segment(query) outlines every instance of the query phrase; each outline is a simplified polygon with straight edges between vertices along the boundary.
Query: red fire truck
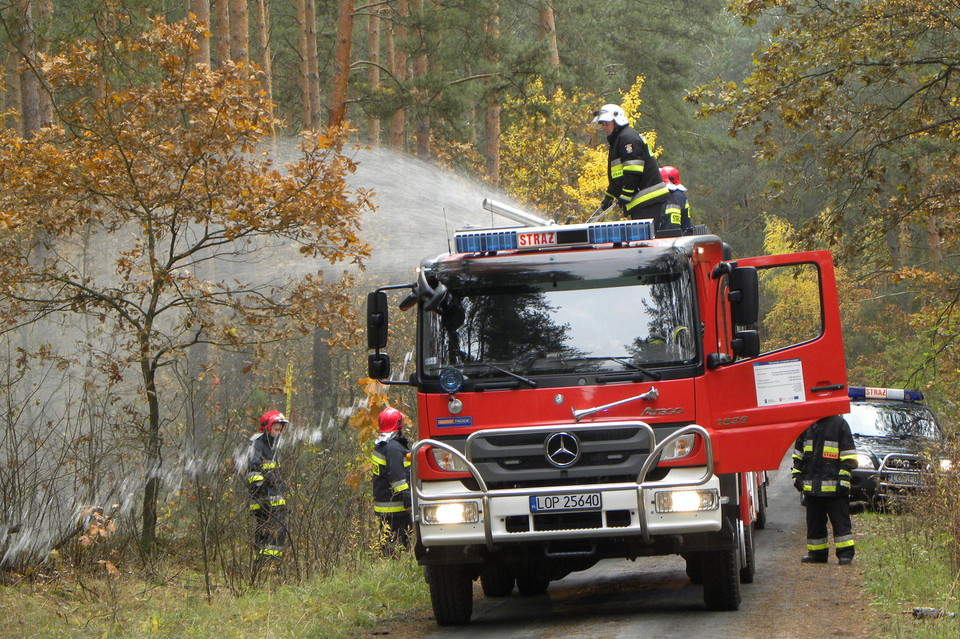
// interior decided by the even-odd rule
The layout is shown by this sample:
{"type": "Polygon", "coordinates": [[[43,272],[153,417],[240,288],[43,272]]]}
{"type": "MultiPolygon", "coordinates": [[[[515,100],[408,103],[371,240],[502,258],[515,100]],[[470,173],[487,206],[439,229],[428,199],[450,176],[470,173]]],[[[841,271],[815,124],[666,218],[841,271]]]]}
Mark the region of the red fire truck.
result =
{"type": "Polygon", "coordinates": [[[710,610],[736,610],[741,602],[740,583],[754,580],[753,531],[765,503],[764,471],[776,469],[796,436],[820,417],[848,412],[845,365],[832,257],[827,251],[733,259],[728,245],[702,228],[700,234],[655,238],[649,220],[556,225],[516,212],[520,227],[467,229],[455,233],[456,252],[423,259],[414,283],[379,288],[368,295],[369,374],[385,383],[416,385],[419,435],[411,463],[417,560],[423,565],[438,625],[468,623],[473,609],[472,582],[479,578],[486,597],[544,593],[550,581],[590,567],[601,559],[680,554],[692,581],[703,585],[703,600],[710,610]],[[391,380],[388,339],[388,293],[405,294],[398,307],[417,312],[416,369],[407,380],[391,380]]]}

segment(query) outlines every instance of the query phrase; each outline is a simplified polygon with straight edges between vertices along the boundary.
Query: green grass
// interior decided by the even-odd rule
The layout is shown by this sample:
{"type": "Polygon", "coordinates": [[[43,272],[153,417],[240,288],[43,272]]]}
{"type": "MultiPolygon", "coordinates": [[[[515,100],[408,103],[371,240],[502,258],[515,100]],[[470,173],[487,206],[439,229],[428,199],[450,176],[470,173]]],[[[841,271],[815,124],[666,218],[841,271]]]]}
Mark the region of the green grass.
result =
{"type": "Polygon", "coordinates": [[[860,516],[861,529],[857,531],[858,560],[864,572],[867,590],[888,620],[884,625],[886,639],[956,639],[960,634],[960,577],[952,567],[949,558],[949,544],[956,543],[945,535],[933,535],[924,527],[922,519],[909,514],[881,515],[871,513],[860,516]],[[916,620],[909,612],[916,607],[930,607],[957,614],[957,618],[927,619],[916,620]]]}
{"type": "Polygon", "coordinates": [[[85,585],[38,582],[0,588],[0,636],[50,638],[101,637],[117,638],[168,637],[203,639],[247,639],[251,637],[343,639],[360,636],[376,625],[398,619],[409,612],[430,605],[421,570],[410,555],[401,559],[376,561],[320,579],[298,585],[276,584],[236,596],[224,591],[208,602],[200,579],[193,583],[181,579],[178,584],[150,585],[126,576],[115,579],[86,580],[85,585]]]}

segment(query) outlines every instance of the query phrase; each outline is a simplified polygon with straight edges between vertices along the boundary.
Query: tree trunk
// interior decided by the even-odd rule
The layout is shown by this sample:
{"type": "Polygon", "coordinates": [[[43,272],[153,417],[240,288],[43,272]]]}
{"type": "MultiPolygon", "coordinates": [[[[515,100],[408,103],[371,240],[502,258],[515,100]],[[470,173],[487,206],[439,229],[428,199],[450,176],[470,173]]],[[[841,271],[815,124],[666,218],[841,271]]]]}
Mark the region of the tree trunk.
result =
{"type": "Polygon", "coordinates": [[[334,56],[334,72],[331,91],[329,126],[332,128],[341,126],[344,122],[346,115],[346,111],[352,42],[354,0],[339,0],[336,48],[334,56]]]}
{"type": "Polygon", "coordinates": [[[31,0],[15,0],[14,46],[19,53],[18,63],[27,62],[19,72],[18,79],[21,103],[21,118],[24,137],[31,138],[39,130],[41,114],[39,91],[39,81],[33,69],[36,55],[31,0]]]}
{"type": "Polygon", "coordinates": [[[431,127],[426,80],[428,68],[428,57],[425,48],[425,41],[426,35],[422,27],[423,19],[424,0],[413,0],[412,9],[418,17],[415,38],[419,42],[420,49],[414,59],[414,80],[417,109],[416,114],[417,118],[415,134],[417,156],[424,159],[429,159],[432,154],[430,143],[431,127]]]}
{"type": "MultiPolygon", "coordinates": [[[[398,95],[403,102],[406,98],[403,94],[405,89],[404,84],[406,80],[407,55],[403,48],[404,41],[406,37],[406,23],[409,16],[408,4],[407,0],[396,0],[396,9],[395,13],[397,22],[391,32],[394,36],[390,64],[391,73],[398,84],[398,95]]],[[[405,146],[406,108],[401,104],[391,117],[390,126],[390,146],[402,151],[405,146]]]]}
{"type": "Polygon", "coordinates": [[[223,65],[226,61],[230,59],[230,18],[228,0],[213,0],[213,5],[215,21],[215,28],[210,31],[216,35],[216,52],[218,65],[223,65]]]}
{"type": "Polygon", "coordinates": [[[937,273],[942,273],[942,256],[941,239],[939,231],[939,223],[937,215],[931,215],[927,220],[926,226],[927,230],[928,241],[931,253],[931,270],[937,273]]]}
{"type": "MultiPolygon", "coordinates": [[[[52,0],[37,0],[37,24],[39,28],[39,32],[45,34],[49,33],[53,23],[54,8],[52,0]]],[[[53,122],[53,105],[50,93],[47,88],[42,86],[38,80],[38,92],[40,125],[44,126],[53,122]]],[[[48,53],[51,48],[49,38],[38,36],[36,45],[38,51],[48,53]]]]}
{"type": "Polygon", "coordinates": [[[249,64],[249,13],[247,0],[229,0],[230,26],[230,57],[236,63],[249,64]]]}
{"type": "MultiPolygon", "coordinates": [[[[274,99],[273,92],[272,60],[269,40],[270,24],[269,12],[265,0],[254,0],[255,38],[257,59],[262,72],[261,87],[272,105],[274,99]]],[[[273,107],[271,106],[269,115],[273,116],[273,107]]]]}
{"type": "MultiPolygon", "coordinates": [[[[377,8],[368,13],[367,31],[368,53],[368,78],[369,90],[372,95],[377,95],[380,89],[380,66],[381,62],[380,49],[380,27],[381,21],[380,17],[381,9],[377,8]]],[[[375,148],[379,146],[381,129],[381,123],[379,117],[369,117],[367,121],[367,135],[369,144],[375,148]]]]}
{"type": "Polygon", "coordinates": [[[556,31],[554,10],[552,4],[552,0],[540,0],[538,11],[538,40],[542,40],[546,42],[548,53],[548,62],[551,67],[559,67],[560,63],[556,31]]]}
{"type": "MultiPolygon", "coordinates": [[[[500,150],[499,146],[500,128],[500,115],[499,96],[492,80],[487,80],[488,89],[484,122],[485,136],[484,152],[488,178],[492,184],[497,185],[499,180],[500,150]]],[[[492,2],[489,13],[486,17],[484,23],[484,31],[491,44],[488,60],[491,71],[497,68],[499,61],[495,52],[496,48],[495,44],[499,38],[499,27],[498,2],[492,2]]]]}
{"type": "Polygon", "coordinates": [[[160,483],[162,460],[162,452],[160,432],[160,411],[156,383],[156,369],[147,357],[141,356],[141,370],[148,407],[148,417],[145,434],[145,466],[146,478],[143,501],[141,539],[142,547],[147,554],[151,554],[156,544],[157,507],[160,491],[160,483]]]}
{"type": "MultiPolygon", "coordinates": [[[[206,65],[209,69],[211,62],[210,53],[210,37],[203,34],[197,34],[197,41],[198,49],[191,54],[191,63],[194,68],[201,65],[206,65]]],[[[187,10],[193,13],[199,22],[206,25],[208,30],[212,31],[210,8],[210,0],[187,0],[187,10]]]]}

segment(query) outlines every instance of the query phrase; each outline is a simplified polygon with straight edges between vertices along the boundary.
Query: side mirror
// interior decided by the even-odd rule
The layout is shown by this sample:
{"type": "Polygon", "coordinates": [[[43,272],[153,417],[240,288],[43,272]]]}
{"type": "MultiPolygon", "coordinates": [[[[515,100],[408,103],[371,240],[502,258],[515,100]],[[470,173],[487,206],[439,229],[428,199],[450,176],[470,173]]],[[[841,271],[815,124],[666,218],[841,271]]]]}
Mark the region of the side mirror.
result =
{"type": "Polygon", "coordinates": [[[368,355],[368,376],[373,379],[382,380],[389,378],[391,370],[390,365],[390,360],[388,355],[383,353],[377,353],[368,355]]]}
{"type": "Polygon", "coordinates": [[[367,305],[367,323],[368,345],[368,349],[380,349],[386,347],[388,336],[388,306],[386,293],[382,291],[375,291],[368,294],[367,305]]]}
{"type": "Polygon", "coordinates": [[[743,330],[735,333],[731,342],[731,349],[739,356],[743,358],[752,358],[757,357],[760,353],[760,342],[758,330],[743,330]]]}
{"type": "Polygon", "coordinates": [[[759,282],[756,267],[735,267],[729,273],[728,281],[729,289],[728,298],[730,302],[733,323],[738,326],[753,326],[757,324],[759,317],[759,282]]]}

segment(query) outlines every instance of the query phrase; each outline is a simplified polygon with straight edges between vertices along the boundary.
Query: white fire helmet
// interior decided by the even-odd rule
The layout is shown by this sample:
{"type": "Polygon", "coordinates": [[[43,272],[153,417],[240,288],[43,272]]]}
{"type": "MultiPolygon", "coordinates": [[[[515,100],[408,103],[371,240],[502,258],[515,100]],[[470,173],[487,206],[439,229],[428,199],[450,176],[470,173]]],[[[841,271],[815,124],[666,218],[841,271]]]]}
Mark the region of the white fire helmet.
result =
{"type": "Polygon", "coordinates": [[[624,126],[629,123],[622,108],[618,105],[614,104],[606,104],[593,113],[594,117],[592,123],[596,124],[601,122],[612,121],[619,126],[624,126]]]}

